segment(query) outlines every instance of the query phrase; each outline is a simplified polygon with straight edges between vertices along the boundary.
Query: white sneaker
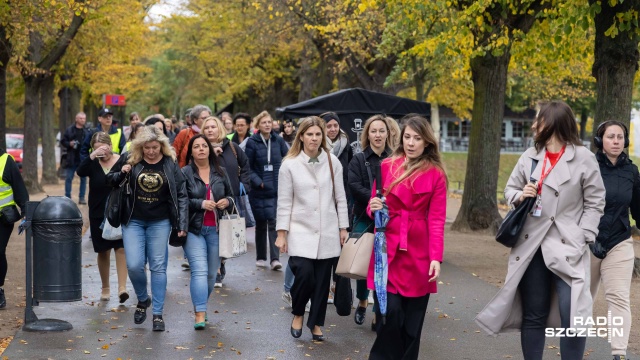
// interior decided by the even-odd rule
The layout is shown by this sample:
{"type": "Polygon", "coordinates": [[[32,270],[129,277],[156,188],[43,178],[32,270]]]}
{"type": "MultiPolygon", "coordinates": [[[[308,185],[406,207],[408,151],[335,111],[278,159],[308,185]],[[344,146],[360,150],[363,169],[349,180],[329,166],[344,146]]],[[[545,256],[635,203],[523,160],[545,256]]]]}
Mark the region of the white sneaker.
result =
{"type": "Polygon", "coordinates": [[[310,312],[310,299],[305,306],[305,312],[310,312]]]}
{"type": "Polygon", "coordinates": [[[281,269],[282,267],[282,265],[279,260],[275,260],[271,262],[271,270],[272,270],[276,271],[281,269]]]}
{"type": "Polygon", "coordinates": [[[289,306],[287,307],[292,307],[292,300],[290,292],[283,292],[282,295],[282,300],[289,306]]]}
{"type": "Polygon", "coordinates": [[[257,260],[256,262],[256,266],[259,267],[266,267],[266,261],[264,260],[257,260]]]}
{"type": "Polygon", "coordinates": [[[221,276],[220,274],[216,274],[216,279],[214,284],[214,288],[222,288],[222,281],[221,276]]]}

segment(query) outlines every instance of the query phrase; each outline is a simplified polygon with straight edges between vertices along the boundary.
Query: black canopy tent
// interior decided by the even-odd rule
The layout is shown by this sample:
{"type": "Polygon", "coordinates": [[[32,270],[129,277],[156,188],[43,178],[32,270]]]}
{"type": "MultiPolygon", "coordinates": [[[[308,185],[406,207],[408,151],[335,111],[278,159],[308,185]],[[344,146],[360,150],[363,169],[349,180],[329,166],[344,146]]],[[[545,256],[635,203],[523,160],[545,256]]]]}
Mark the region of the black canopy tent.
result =
{"type": "Polygon", "coordinates": [[[348,134],[354,151],[360,151],[359,139],[363,129],[364,122],[371,116],[378,114],[383,114],[398,119],[410,113],[415,113],[430,118],[430,104],[423,102],[357,88],[338,91],[288,106],[276,108],[276,119],[296,119],[316,115],[329,111],[333,111],[339,115],[342,129],[348,134]]]}

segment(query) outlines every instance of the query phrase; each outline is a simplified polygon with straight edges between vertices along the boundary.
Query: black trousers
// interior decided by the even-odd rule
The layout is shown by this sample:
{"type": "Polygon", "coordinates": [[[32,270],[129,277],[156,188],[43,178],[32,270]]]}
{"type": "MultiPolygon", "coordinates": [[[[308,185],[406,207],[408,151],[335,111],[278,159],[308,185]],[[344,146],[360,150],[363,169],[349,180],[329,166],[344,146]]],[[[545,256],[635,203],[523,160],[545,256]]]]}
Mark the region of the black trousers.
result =
{"type": "Polygon", "coordinates": [[[8,268],[8,265],[6,255],[6,248],[13,230],[14,224],[7,225],[0,221],[0,287],[4,286],[4,283],[8,268]]]}
{"type": "Polygon", "coordinates": [[[289,259],[289,265],[295,277],[293,285],[290,291],[292,299],[292,314],[298,316],[303,316],[305,313],[305,306],[308,301],[311,300],[310,310],[307,321],[307,327],[312,330],[316,326],[324,326],[325,321],[331,275],[331,267],[336,258],[322,259],[310,259],[301,257],[291,256],[289,259]]]}
{"type": "Polygon", "coordinates": [[[387,292],[387,311],[385,324],[382,323],[382,317],[378,306],[376,310],[376,317],[377,337],[371,349],[369,357],[370,360],[409,360],[418,359],[419,355],[420,338],[430,294],[421,297],[413,298],[405,297],[401,295],[387,292]]]}
{"type": "Polygon", "coordinates": [[[275,244],[277,236],[275,228],[276,224],[275,218],[270,220],[262,220],[260,221],[256,220],[255,236],[256,250],[256,260],[267,260],[267,244],[269,244],[270,254],[270,261],[279,260],[279,256],[280,252],[278,247],[275,244]]]}
{"type": "MultiPolygon", "coordinates": [[[[548,269],[545,263],[541,248],[539,247],[518,286],[521,295],[523,311],[521,334],[521,344],[524,360],[542,360],[545,344],[545,330],[551,306],[551,299],[554,286],[558,297],[561,322],[561,327],[566,328],[571,327],[570,317],[571,303],[571,287],[560,278],[548,269]]],[[[560,342],[561,360],[582,360],[586,344],[586,337],[561,337],[560,342]]]]}

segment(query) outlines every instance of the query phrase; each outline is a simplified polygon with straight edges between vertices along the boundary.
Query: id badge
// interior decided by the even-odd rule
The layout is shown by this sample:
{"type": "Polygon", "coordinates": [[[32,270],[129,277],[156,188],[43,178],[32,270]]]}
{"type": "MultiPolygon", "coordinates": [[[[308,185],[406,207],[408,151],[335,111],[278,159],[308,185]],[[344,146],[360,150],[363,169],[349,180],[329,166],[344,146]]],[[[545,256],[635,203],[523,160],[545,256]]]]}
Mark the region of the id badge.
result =
{"type": "Polygon", "coordinates": [[[264,171],[267,172],[272,172],[273,170],[273,165],[269,164],[268,165],[264,165],[264,171]]]}
{"type": "Polygon", "coordinates": [[[542,208],[540,196],[538,196],[537,200],[534,206],[533,213],[532,211],[532,216],[536,217],[540,217],[541,216],[542,208]]]}

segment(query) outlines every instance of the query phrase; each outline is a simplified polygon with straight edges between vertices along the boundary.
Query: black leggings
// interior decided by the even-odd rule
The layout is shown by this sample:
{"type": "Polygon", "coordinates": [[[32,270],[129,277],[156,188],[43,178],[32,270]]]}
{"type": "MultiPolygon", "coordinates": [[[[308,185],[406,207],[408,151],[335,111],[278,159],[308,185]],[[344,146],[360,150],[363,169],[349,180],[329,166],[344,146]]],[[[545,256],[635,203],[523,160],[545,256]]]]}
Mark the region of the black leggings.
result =
{"type": "MultiPolygon", "coordinates": [[[[521,346],[525,360],[542,360],[545,344],[545,330],[551,306],[552,286],[555,286],[558,299],[562,328],[570,328],[571,298],[571,287],[559,277],[549,270],[545,264],[541,248],[539,247],[518,286],[521,295],[523,311],[521,334],[521,346]]],[[[561,360],[581,360],[586,346],[586,337],[561,337],[560,342],[561,360]]]]}
{"type": "Polygon", "coordinates": [[[6,255],[6,248],[7,246],[15,224],[8,225],[4,224],[5,223],[0,222],[0,287],[3,287],[8,268],[7,260],[6,255]]]}

